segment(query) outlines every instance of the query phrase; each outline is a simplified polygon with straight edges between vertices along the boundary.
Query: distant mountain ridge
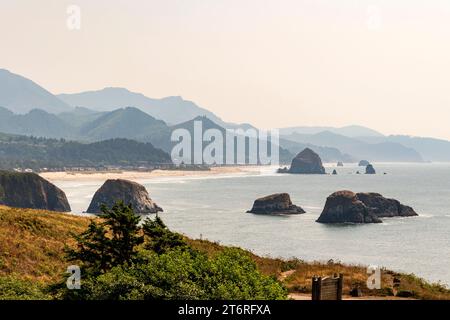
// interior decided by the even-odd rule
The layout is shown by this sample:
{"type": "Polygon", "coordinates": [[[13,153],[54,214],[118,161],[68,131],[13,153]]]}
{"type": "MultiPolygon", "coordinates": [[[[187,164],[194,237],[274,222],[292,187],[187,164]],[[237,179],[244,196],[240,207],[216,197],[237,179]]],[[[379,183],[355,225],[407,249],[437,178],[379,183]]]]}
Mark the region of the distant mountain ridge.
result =
{"type": "Polygon", "coordinates": [[[328,131],[324,131],[316,134],[306,134],[292,133],[291,135],[281,136],[285,139],[300,143],[310,143],[318,146],[327,147],[332,147],[336,148],[342,152],[349,154],[359,159],[367,159],[371,161],[389,161],[420,162],[424,161],[421,154],[414,149],[395,142],[385,141],[384,137],[378,138],[376,143],[369,143],[358,138],[352,138],[328,131]]]}
{"type": "Polygon", "coordinates": [[[64,102],[45,89],[34,82],[26,78],[4,69],[0,69],[0,106],[4,107],[16,113],[21,114],[26,113],[34,109],[41,109],[51,113],[57,113],[66,111],[72,109],[69,105],[64,102]]]}
{"type": "Polygon", "coordinates": [[[311,135],[326,131],[345,136],[353,138],[360,137],[383,137],[384,135],[377,131],[366,127],[355,125],[350,125],[342,127],[338,128],[334,127],[312,126],[308,126],[290,127],[280,129],[280,135],[290,135],[295,133],[300,134],[307,134],[311,135]]]}
{"type": "Polygon", "coordinates": [[[119,108],[128,107],[135,107],[157,119],[162,120],[170,125],[174,125],[188,121],[198,116],[205,116],[222,126],[228,127],[228,124],[213,113],[205,109],[198,106],[193,101],[185,100],[179,96],[172,96],[159,99],[150,98],[140,93],[132,92],[125,88],[109,87],[95,91],[90,91],[72,94],[59,94],[58,97],[73,107],[83,107],[99,111],[112,111],[119,108]]]}
{"type": "Polygon", "coordinates": [[[369,137],[359,138],[362,140],[371,143],[378,143],[383,141],[388,142],[401,144],[407,147],[412,148],[416,150],[423,155],[425,161],[450,161],[450,141],[441,139],[430,138],[426,137],[419,137],[400,135],[391,135],[385,137],[381,139],[377,137],[369,137]]]}
{"type": "MultiPolygon", "coordinates": [[[[178,125],[185,124],[198,117],[205,117],[223,129],[254,128],[251,124],[239,124],[227,123],[213,113],[188,100],[175,96],[158,99],[152,99],[140,93],[132,92],[124,88],[110,88],[73,94],[54,95],[31,80],[0,68],[0,132],[33,136],[39,136],[55,138],[65,138],[89,142],[115,138],[126,138],[144,142],[148,142],[168,152],[173,144],[170,140],[171,131],[178,125]]],[[[310,147],[327,161],[355,161],[363,158],[372,161],[450,161],[450,141],[437,139],[403,136],[386,136],[374,130],[361,126],[353,125],[339,128],[327,127],[300,127],[280,128],[280,146],[291,154],[298,154],[300,148],[310,147]]]]}
{"type": "MultiPolygon", "coordinates": [[[[191,131],[193,121],[203,120],[205,130],[211,127],[225,132],[225,128],[217,124],[207,117],[197,117],[176,126],[168,126],[164,121],[156,119],[137,108],[127,107],[108,112],[97,112],[82,108],[74,109],[73,113],[67,112],[57,115],[50,114],[41,110],[34,110],[24,115],[16,115],[4,108],[0,108],[0,132],[55,138],[63,138],[88,142],[92,142],[117,138],[131,139],[142,142],[148,142],[169,153],[175,144],[169,140],[173,129],[184,127],[191,131]],[[76,119],[73,124],[69,119],[76,119]]],[[[371,161],[392,161],[421,162],[425,160],[434,160],[433,155],[434,145],[450,147],[450,142],[440,141],[435,139],[421,140],[427,143],[420,149],[427,152],[423,156],[412,146],[407,147],[401,143],[394,141],[392,137],[367,137],[351,138],[328,131],[324,131],[313,135],[294,133],[290,135],[280,136],[279,145],[283,154],[280,154],[280,160],[284,163],[289,162],[289,158],[308,147],[318,153],[325,162],[353,162],[363,159],[367,159],[371,161]]],[[[439,161],[450,161],[450,151],[446,154],[441,151],[439,161]]]]}
{"type": "Polygon", "coordinates": [[[156,148],[151,143],[143,143],[127,139],[112,139],[90,143],[82,143],[57,139],[39,138],[15,135],[4,134],[0,133],[0,169],[11,170],[17,168],[30,168],[34,170],[39,170],[44,168],[55,169],[85,167],[93,168],[113,166],[122,167],[137,167],[142,166],[146,167],[164,164],[171,165],[172,162],[169,154],[161,150],[156,148]]]}
{"type": "Polygon", "coordinates": [[[58,116],[39,109],[34,109],[25,114],[15,114],[7,109],[0,107],[0,132],[23,135],[48,137],[57,138],[63,137],[66,138],[75,138],[76,134],[74,128],[73,128],[62,121],[58,116]]]}

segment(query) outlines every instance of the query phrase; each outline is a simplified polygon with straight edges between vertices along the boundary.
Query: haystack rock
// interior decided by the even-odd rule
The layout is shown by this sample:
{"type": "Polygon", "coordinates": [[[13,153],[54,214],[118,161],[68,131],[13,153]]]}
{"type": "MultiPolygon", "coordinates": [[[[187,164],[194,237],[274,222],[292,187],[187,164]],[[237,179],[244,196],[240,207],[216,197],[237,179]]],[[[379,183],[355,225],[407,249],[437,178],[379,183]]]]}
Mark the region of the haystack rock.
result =
{"type": "Polygon", "coordinates": [[[380,223],[382,222],[376,215],[372,213],[366,205],[358,199],[356,194],[351,191],[343,190],[345,191],[339,191],[332,194],[327,198],[325,206],[317,222],[324,223],[380,223]]]}
{"type": "Polygon", "coordinates": [[[0,205],[4,205],[12,207],[23,208],[38,209],[63,212],[70,212],[71,209],[66,196],[64,192],[48,181],[34,173],[20,173],[16,172],[0,171],[0,205]]]}
{"type": "Polygon", "coordinates": [[[359,166],[363,166],[365,167],[370,164],[370,162],[366,160],[363,160],[359,161],[358,167],[359,166]]]}
{"type": "Polygon", "coordinates": [[[126,205],[131,204],[135,213],[140,214],[155,213],[163,211],[160,207],[153,202],[144,186],[135,182],[119,179],[115,180],[109,179],[102,186],[95,194],[87,211],[89,213],[101,213],[101,207],[104,203],[107,207],[112,207],[117,201],[123,201],[126,205]]]}
{"type": "Polygon", "coordinates": [[[279,194],[274,194],[264,197],[255,200],[253,206],[251,210],[247,211],[248,213],[263,214],[301,214],[306,212],[300,207],[292,204],[289,194],[285,193],[277,193],[279,194]]]}
{"type": "Polygon", "coordinates": [[[377,193],[355,193],[351,191],[338,191],[328,197],[324,208],[317,222],[326,223],[378,223],[382,222],[380,218],[387,217],[398,217],[417,216],[417,214],[411,207],[403,205],[398,201],[394,199],[388,199],[377,193]]]}
{"type": "Polygon", "coordinates": [[[371,164],[370,164],[366,166],[366,169],[365,174],[376,174],[376,172],[374,168],[371,164]]]}
{"type": "Polygon", "coordinates": [[[325,174],[325,170],[320,159],[319,155],[309,148],[306,148],[296,156],[292,161],[290,169],[289,168],[288,173],[301,174],[325,174]]]}

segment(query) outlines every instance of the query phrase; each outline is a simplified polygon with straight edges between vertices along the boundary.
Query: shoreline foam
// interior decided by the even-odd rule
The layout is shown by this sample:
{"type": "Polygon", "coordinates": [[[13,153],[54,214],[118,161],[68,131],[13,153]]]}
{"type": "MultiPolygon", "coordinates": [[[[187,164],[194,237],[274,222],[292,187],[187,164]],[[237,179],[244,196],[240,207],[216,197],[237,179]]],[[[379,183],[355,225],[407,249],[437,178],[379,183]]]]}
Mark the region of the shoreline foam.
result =
{"type": "Polygon", "coordinates": [[[77,172],[73,171],[55,172],[45,172],[38,174],[42,177],[50,181],[93,181],[113,179],[139,180],[166,177],[202,177],[220,175],[254,173],[259,172],[260,167],[256,166],[234,166],[230,167],[213,167],[209,170],[199,170],[195,171],[183,170],[159,170],[161,169],[150,171],[114,171],[92,172],[77,172]]]}

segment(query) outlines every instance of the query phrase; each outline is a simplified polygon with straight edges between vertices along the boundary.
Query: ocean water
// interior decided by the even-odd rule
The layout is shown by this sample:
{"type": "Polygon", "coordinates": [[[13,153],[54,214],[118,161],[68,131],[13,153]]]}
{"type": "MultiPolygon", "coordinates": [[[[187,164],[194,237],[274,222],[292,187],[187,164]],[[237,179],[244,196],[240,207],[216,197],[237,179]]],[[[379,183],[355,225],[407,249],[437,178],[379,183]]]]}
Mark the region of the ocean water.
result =
{"type": "MultiPolygon", "coordinates": [[[[344,167],[326,166],[327,172],[337,169],[338,175],[301,175],[275,174],[275,167],[263,167],[250,173],[196,177],[164,177],[138,181],[146,186],[153,200],[165,209],[161,216],[170,228],[194,238],[208,239],[228,245],[234,245],[249,249],[257,254],[285,258],[295,257],[309,261],[317,260],[324,261],[331,259],[349,263],[357,263],[382,266],[391,269],[415,274],[431,281],[439,281],[450,286],[450,164],[375,163],[376,175],[355,175],[356,171],[365,169],[349,164],[344,167]],[[382,224],[349,225],[323,225],[315,222],[323,208],[327,196],[335,191],[344,189],[360,192],[378,192],[387,197],[395,198],[404,204],[412,206],[420,217],[396,218],[386,218],[382,224]],[[291,216],[266,216],[247,213],[256,198],[278,192],[288,192],[294,204],[305,208],[306,214],[291,216]]],[[[94,193],[104,181],[76,182],[52,181],[66,192],[74,213],[79,214],[87,208],[94,193]]]]}

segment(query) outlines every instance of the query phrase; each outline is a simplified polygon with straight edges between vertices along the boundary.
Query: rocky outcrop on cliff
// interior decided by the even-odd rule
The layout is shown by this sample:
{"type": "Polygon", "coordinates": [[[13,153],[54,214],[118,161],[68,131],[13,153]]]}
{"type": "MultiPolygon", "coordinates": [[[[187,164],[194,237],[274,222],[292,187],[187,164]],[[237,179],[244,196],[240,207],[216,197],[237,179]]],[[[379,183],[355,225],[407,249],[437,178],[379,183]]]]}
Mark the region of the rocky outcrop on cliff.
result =
{"type": "Polygon", "coordinates": [[[385,217],[410,216],[416,216],[417,214],[411,207],[403,205],[398,201],[394,199],[388,199],[377,193],[355,193],[351,191],[345,190],[333,193],[327,198],[325,206],[317,222],[324,223],[381,223],[381,218],[385,217]]]}
{"type": "Polygon", "coordinates": [[[121,179],[115,179],[117,180],[109,179],[102,186],[95,194],[87,211],[89,213],[101,213],[101,209],[102,205],[106,205],[108,207],[112,207],[117,201],[123,201],[126,205],[131,204],[135,213],[139,214],[156,213],[164,210],[153,202],[144,186],[135,182],[121,179]]]}
{"type": "Polygon", "coordinates": [[[279,194],[274,194],[264,197],[255,200],[253,206],[251,210],[247,211],[248,213],[263,214],[301,214],[306,212],[300,207],[292,204],[289,194],[285,193],[277,193],[279,194]]]}
{"type": "Polygon", "coordinates": [[[320,159],[319,155],[309,148],[306,148],[296,156],[292,161],[291,166],[287,172],[295,174],[325,174],[325,170],[322,164],[321,157],[320,159]]]}
{"type": "Polygon", "coordinates": [[[71,209],[66,196],[65,193],[53,184],[34,173],[20,173],[16,172],[0,171],[0,205],[4,205],[12,207],[23,208],[38,209],[63,212],[70,212],[71,209]]]}
{"type": "Polygon", "coordinates": [[[376,174],[376,172],[373,166],[373,165],[370,164],[366,166],[365,174],[376,174]]]}

